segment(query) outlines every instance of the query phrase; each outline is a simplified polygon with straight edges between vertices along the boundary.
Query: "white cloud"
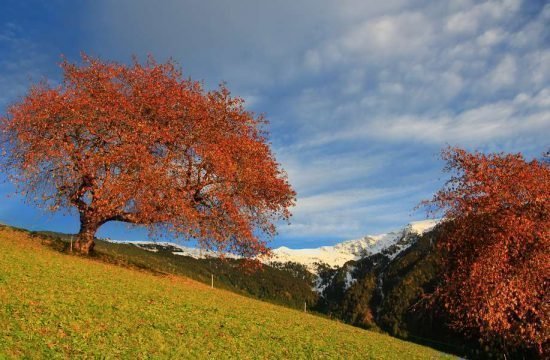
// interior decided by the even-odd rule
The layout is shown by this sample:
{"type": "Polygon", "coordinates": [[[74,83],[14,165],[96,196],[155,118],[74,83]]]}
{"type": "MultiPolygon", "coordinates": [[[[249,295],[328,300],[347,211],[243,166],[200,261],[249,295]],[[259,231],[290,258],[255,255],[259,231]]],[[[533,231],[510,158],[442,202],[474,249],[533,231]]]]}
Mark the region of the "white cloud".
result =
{"type": "Polygon", "coordinates": [[[507,34],[502,29],[498,28],[493,28],[486,31],[476,39],[477,43],[480,47],[491,47],[496,45],[503,41],[507,34]]]}
{"type": "Polygon", "coordinates": [[[414,57],[418,54],[427,51],[433,37],[434,29],[431,21],[420,12],[407,12],[393,15],[387,15],[369,19],[353,26],[340,37],[327,43],[324,47],[315,51],[309,50],[306,54],[306,63],[311,62],[311,58],[315,53],[315,64],[322,63],[327,66],[341,62],[347,63],[352,62],[378,62],[388,58],[398,57],[414,57]]]}
{"type": "Polygon", "coordinates": [[[297,205],[295,209],[295,213],[303,216],[305,214],[333,212],[337,210],[353,209],[357,205],[363,204],[380,199],[407,193],[418,187],[380,188],[376,188],[360,187],[343,190],[329,192],[325,192],[315,195],[303,197],[298,197],[297,205]]]}
{"type": "Polygon", "coordinates": [[[389,141],[412,141],[431,144],[443,144],[448,143],[470,145],[480,144],[505,138],[534,135],[541,136],[550,133],[550,88],[546,88],[531,96],[523,92],[513,99],[486,104],[463,111],[456,114],[444,114],[435,116],[405,115],[381,117],[358,126],[327,134],[322,134],[312,143],[317,145],[352,140],[359,138],[370,138],[389,141]]]}
{"type": "Polygon", "coordinates": [[[412,212],[411,210],[421,198],[429,196],[421,190],[421,186],[404,186],[393,188],[373,188],[351,189],[329,193],[298,199],[298,205],[294,212],[293,220],[290,226],[280,228],[283,234],[295,237],[310,237],[321,236],[325,237],[329,234],[338,239],[346,239],[364,236],[366,232],[375,233],[390,230],[397,224],[401,224],[408,221],[412,212]],[[397,198],[411,206],[405,210],[393,201],[397,198]],[[411,203],[410,196],[411,192],[418,195],[411,203]]]}
{"type": "Polygon", "coordinates": [[[550,49],[543,49],[541,50],[536,50],[532,52],[525,55],[525,64],[523,65],[529,73],[528,80],[527,78],[528,83],[535,87],[545,86],[550,80],[550,66],[547,64],[550,64],[550,49]]]}
{"type": "Polygon", "coordinates": [[[517,0],[505,0],[501,1],[486,1],[459,12],[453,14],[448,17],[445,27],[450,33],[466,34],[470,35],[476,33],[479,28],[489,23],[513,16],[519,9],[521,2],[517,0]]]}
{"type": "Polygon", "coordinates": [[[449,32],[454,33],[467,33],[471,34],[477,31],[478,25],[478,17],[473,15],[471,12],[460,12],[451,16],[450,16],[446,23],[446,28],[449,32]]]}
{"type": "Polygon", "coordinates": [[[277,157],[284,167],[288,174],[289,179],[298,193],[299,197],[306,197],[315,194],[323,193],[346,186],[362,187],[368,183],[366,179],[368,176],[381,170],[391,158],[392,154],[370,154],[359,151],[355,151],[351,153],[343,152],[336,152],[333,154],[326,154],[315,151],[309,151],[295,147],[289,147],[276,150],[277,157]],[[302,155],[297,157],[297,152],[302,155]]]}
{"type": "Polygon", "coordinates": [[[379,88],[381,93],[387,95],[399,95],[403,93],[404,92],[404,88],[403,84],[395,82],[384,82],[379,84],[379,88]]]}
{"type": "Polygon", "coordinates": [[[489,74],[489,80],[491,88],[488,90],[495,89],[497,90],[503,87],[514,85],[515,81],[516,81],[517,69],[516,61],[514,57],[509,54],[502,59],[493,71],[489,74]]]}

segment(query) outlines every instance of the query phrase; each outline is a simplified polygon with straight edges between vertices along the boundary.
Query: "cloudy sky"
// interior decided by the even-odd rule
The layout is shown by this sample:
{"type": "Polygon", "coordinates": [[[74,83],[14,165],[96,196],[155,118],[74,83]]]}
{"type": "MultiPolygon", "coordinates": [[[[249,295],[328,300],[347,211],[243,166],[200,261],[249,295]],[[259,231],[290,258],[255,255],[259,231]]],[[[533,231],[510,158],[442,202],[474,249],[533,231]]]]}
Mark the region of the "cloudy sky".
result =
{"type": "MultiPolygon", "coordinates": [[[[182,66],[184,73],[211,88],[225,80],[232,92],[245,98],[250,109],[267,115],[274,150],[299,195],[291,225],[281,224],[273,246],[305,247],[331,244],[346,239],[387,231],[413,220],[425,218],[422,212],[412,211],[418,202],[431,196],[446,179],[437,153],[447,144],[485,151],[523,152],[527,158],[538,157],[550,147],[550,5],[534,0],[475,1],[351,0],[305,0],[297,1],[217,0],[132,0],[79,2],[54,0],[28,1],[2,0],[0,19],[0,111],[24,93],[29,84],[45,77],[54,82],[60,80],[60,53],[77,62],[80,50],[107,59],[129,63],[132,53],[143,59],[149,52],[160,61],[172,57],[182,66]]],[[[25,205],[19,196],[6,197],[13,191],[11,184],[0,184],[0,221],[30,228],[77,231],[77,218],[45,214],[25,205]]],[[[100,230],[101,237],[137,239],[145,237],[145,232],[111,223],[100,230]]]]}

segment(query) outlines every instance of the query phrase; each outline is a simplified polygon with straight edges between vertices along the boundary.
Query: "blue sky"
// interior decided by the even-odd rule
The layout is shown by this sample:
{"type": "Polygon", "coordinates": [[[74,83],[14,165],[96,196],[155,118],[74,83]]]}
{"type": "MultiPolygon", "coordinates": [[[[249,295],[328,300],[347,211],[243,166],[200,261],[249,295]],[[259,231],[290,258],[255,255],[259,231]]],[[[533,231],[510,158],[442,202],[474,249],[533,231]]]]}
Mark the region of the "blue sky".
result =
{"type": "MultiPolygon", "coordinates": [[[[212,87],[225,80],[232,92],[245,98],[250,109],[267,115],[273,148],[299,195],[291,225],[282,224],[272,246],[306,247],[324,245],[372,233],[388,231],[416,219],[423,219],[424,213],[412,211],[421,200],[429,197],[440,187],[445,177],[437,154],[446,143],[483,151],[523,152],[528,158],[540,156],[550,145],[550,6],[536,0],[473,1],[349,0],[255,1],[166,0],[74,1],[22,1],[0,0],[0,112],[24,93],[30,84],[45,77],[54,82],[60,80],[60,53],[77,62],[80,50],[110,60],[129,62],[133,53],[143,60],[148,52],[161,61],[173,56],[187,75],[212,87]]],[[[0,221],[33,229],[78,231],[76,217],[47,214],[24,204],[9,183],[0,184],[0,221]]],[[[98,235],[121,239],[143,239],[146,232],[117,224],[106,224],[98,235]]]]}

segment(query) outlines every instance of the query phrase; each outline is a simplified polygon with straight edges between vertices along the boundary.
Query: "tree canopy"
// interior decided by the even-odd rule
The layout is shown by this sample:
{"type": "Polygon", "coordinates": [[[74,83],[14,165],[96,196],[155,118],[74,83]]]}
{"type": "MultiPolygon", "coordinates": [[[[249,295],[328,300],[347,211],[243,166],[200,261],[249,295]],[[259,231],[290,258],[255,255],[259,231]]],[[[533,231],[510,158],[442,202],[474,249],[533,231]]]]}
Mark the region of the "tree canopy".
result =
{"type": "Polygon", "coordinates": [[[550,290],[550,166],[537,160],[527,161],[519,154],[492,154],[472,153],[456,148],[449,148],[442,153],[447,163],[446,169],[453,174],[445,186],[426,204],[442,211],[446,220],[442,225],[439,243],[445,254],[445,272],[443,282],[438,294],[451,318],[453,327],[475,337],[479,337],[484,343],[506,351],[521,348],[534,349],[541,354],[548,349],[550,334],[550,290]]]}
{"type": "Polygon", "coordinates": [[[151,57],[142,65],[135,58],[131,65],[109,62],[83,55],[81,65],[62,61],[63,81],[59,86],[51,86],[44,82],[32,86],[27,95],[9,108],[7,114],[0,119],[0,127],[4,148],[3,165],[21,193],[29,200],[50,210],[76,209],[80,216],[81,228],[77,248],[84,253],[92,251],[95,231],[104,223],[114,221],[145,225],[152,230],[163,230],[179,237],[197,239],[204,248],[235,252],[247,258],[268,253],[266,238],[275,233],[275,221],[290,218],[289,209],[295,202],[295,193],[271,151],[264,127],[265,119],[246,110],[243,99],[231,96],[225,85],[207,92],[199,82],[184,77],[173,61],[158,63],[151,57]]]}

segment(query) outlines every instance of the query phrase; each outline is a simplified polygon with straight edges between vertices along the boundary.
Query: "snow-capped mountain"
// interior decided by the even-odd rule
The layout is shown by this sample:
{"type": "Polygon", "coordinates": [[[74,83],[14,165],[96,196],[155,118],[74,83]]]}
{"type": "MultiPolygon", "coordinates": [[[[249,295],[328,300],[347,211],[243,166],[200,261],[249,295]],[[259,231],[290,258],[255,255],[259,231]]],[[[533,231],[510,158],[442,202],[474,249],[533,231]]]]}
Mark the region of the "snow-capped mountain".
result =
{"type": "MultiPolygon", "coordinates": [[[[437,224],[439,220],[425,220],[410,223],[402,229],[378,235],[368,235],[359,239],[345,241],[332,246],[323,246],[318,248],[292,249],[283,246],[272,250],[273,257],[263,262],[296,262],[304,265],[312,272],[316,272],[318,262],[334,267],[340,267],[350,260],[357,260],[375,254],[381,253],[392,259],[412,244],[412,235],[420,235],[430,230],[437,224]]],[[[126,241],[120,241],[108,240],[113,242],[128,243],[150,251],[157,252],[160,248],[170,251],[176,255],[187,256],[197,258],[216,257],[220,255],[215,252],[192,247],[188,247],[168,242],[126,241]]],[[[230,258],[238,258],[233,254],[223,254],[230,258]]]]}
{"type": "Polygon", "coordinates": [[[333,267],[339,267],[351,260],[357,260],[361,258],[379,253],[382,253],[391,259],[411,245],[411,235],[420,235],[434,228],[439,220],[425,220],[410,223],[402,229],[378,235],[368,235],[359,239],[345,241],[332,246],[325,246],[317,248],[301,249],[291,249],[287,247],[280,247],[273,250],[273,258],[269,261],[288,262],[296,262],[305,265],[310,271],[315,272],[317,267],[315,263],[323,263],[333,267]]]}

